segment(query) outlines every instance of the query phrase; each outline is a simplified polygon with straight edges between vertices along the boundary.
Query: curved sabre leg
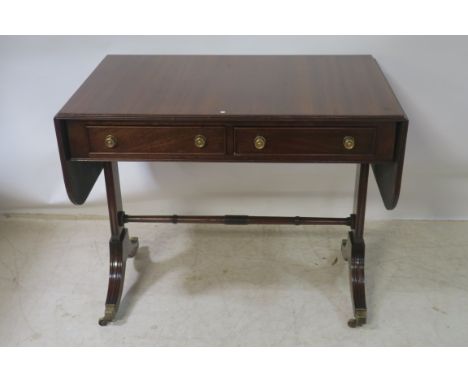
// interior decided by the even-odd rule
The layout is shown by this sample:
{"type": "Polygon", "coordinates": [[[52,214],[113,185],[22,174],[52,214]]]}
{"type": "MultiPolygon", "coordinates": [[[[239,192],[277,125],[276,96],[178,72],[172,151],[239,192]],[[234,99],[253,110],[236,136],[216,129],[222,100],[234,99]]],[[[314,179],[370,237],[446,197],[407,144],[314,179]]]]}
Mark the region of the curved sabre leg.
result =
{"type": "Polygon", "coordinates": [[[365,290],[365,277],[364,272],[365,260],[365,241],[355,242],[353,232],[349,232],[348,239],[343,241],[342,248],[343,257],[348,260],[349,270],[350,285],[354,317],[348,321],[348,326],[353,328],[361,326],[367,322],[367,312],[365,290]]]}
{"type": "Polygon", "coordinates": [[[105,307],[105,314],[99,321],[99,325],[104,326],[113,321],[118,310],[122,294],[124,282],[126,261],[128,257],[134,257],[138,249],[138,238],[129,238],[128,230],[124,227],[122,202],[117,162],[105,162],[103,165],[106,185],[106,189],[111,230],[111,238],[109,243],[110,251],[110,265],[108,289],[105,307]]]}
{"type": "Polygon", "coordinates": [[[356,176],[356,183],[354,203],[354,213],[352,216],[352,230],[348,234],[348,238],[343,240],[341,249],[344,259],[348,261],[351,293],[354,317],[348,321],[348,326],[353,328],[361,326],[367,322],[367,313],[364,270],[365,264],[365,243],[363,238],[367,188],[369,169],[369,164],[359,164],[356,176]]]}
{"type": "Polygon", "coordinates": [[[129,239],[127,228],[122,230],[121,239],[110,239],[110,265],[108,289],[105,307],[105,314],[99,321],[99,325],[104,326],[113,321],[118,310],[122,294],[125,276],[126,258],[135,256],[138,249],[138,239],[136,238],[129,239]]]}
{"type": "MultiPolygon", "coordinates": [[[[105,313],[103,317],[99,319],[99,325],[104,326],[113,320],[117,312],[119,306],[123,288],[125,273],[126,259],[124,259],[123,246],[123,242],[120,240],[111,239],[109,244],[110,248],[110,260],[109,281],[106,301],[105,306],[105,313]]],[[[121,233],[126,234],[126,230],[121,233]]]]}

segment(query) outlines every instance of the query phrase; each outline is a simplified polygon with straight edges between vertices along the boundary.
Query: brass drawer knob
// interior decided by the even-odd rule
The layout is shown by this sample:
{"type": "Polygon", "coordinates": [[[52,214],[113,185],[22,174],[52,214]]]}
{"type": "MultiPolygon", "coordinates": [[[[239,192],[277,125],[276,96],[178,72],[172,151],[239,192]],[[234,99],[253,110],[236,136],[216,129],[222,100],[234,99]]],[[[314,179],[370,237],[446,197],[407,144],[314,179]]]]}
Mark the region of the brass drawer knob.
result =
{"type": "Polygon", "coordinates": [[[196,135],[194,139],[194,143],[196,147],[201,149],[201,148],[205,147],[206,143],[206,137],[202,135],[196,135]]]}
{"type": "Polygon", "coordinates": [[[256,149],[261,150],[266,146],[266,138],[262,136],[256,136],[254,140],[254,145],[256,149]]]}
{"type": "Polygon", "coordinates": [[[354,137],[350,136],[345,136],[343,139],[343,144],[344,148],[348,150],[352,150],[355,146],[355,142],[354,137]]]}
{"type": "Polygon", "coordinates": [[[113,148],[117,146],[117,139],[112,135],[107,135],[105,138],[104,143],[107,148],[113,148]]]}

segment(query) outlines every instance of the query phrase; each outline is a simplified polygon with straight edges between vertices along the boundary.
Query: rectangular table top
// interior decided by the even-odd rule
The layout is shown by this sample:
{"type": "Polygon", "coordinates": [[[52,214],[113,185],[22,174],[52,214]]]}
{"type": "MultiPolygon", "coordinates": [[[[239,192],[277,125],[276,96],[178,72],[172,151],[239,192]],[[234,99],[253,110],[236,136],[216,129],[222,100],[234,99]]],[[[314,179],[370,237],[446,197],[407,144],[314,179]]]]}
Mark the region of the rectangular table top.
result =
{"type": "Polygon", "coordinates": [[[117,55],[108,55],[99,65],[59,112],[57,117],[82,119],[183,117],[216,119],[269,118],[342,120],[379,119],[397,121],[405,120],[405,114],[373,56],[251,56],[117,55]]]}

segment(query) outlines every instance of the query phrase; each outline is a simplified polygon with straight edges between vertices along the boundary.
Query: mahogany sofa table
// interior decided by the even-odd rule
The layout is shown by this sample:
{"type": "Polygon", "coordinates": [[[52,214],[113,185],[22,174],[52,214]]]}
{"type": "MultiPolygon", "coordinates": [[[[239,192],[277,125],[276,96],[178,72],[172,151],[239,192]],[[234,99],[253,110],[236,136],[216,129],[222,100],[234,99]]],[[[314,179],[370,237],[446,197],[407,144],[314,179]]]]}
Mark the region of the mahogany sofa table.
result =
{"type": "Polygon", "coordinates": [[[69,198],[75,205],[84,203],[100,173],[104,170],[111,230],[110,247],[110,275],[104,317],[99,320],[100,325],[105,325],[114,319],[119,306],[124,282],[126,260],[137,253],[138,239],[129,237],[125,222],[186,223],[328,225],[344,225],[350,227],[347,239],[342,241],[342,255],[348,261],[354,317],[347,323],[352,327],[361,326],[367,319],[365,295],[364,262],[365,246],[363,236],[368,176],[371,165],[386,209],[393,209],[397,204],[401,182],[408,122],[404,112],[373,56],[170,56],[112,55],[105,58],[59,112],[54,120],[65,184],[69,198]],[[123,211],[117,161],[163,161],[339,163],[357,164],[354,207],[351,215],[343,218],[292,217],[230,215],[223,216],[129,215],[123,211]]]}

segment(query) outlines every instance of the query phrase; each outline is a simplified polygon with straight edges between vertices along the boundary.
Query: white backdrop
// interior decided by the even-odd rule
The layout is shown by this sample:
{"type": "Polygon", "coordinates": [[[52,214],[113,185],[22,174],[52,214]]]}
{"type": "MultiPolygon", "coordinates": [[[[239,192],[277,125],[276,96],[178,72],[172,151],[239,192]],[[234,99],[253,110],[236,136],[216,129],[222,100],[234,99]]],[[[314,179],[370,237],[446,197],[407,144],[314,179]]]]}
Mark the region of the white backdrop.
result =
{"type": "MultiPolygon", "coordinates": [[[[52,120],[54,115],[106,54],[372,54],[377,59],[409,117],[410,122],[405,165],[400,202],[395,211],[385,211],[374,180],[370,178],[368,218],[441,219],[468,219],[468,124],[466,116],[468,107],[468,37],[343,36],[265,37],[170,37],[166,36],[150,37],[3,37],[0,41],[0,212],[49,212],[80,214],[106,213],[104,186],[101,176],[85,206],[75,207],[68,201],[63,183],[52,120]]],[[[120,165],[125,210],[130,213],[218,213],[346,216],[351,212],[355,165],[233,164],[158,163],[124,163],[120,165]]]]}

